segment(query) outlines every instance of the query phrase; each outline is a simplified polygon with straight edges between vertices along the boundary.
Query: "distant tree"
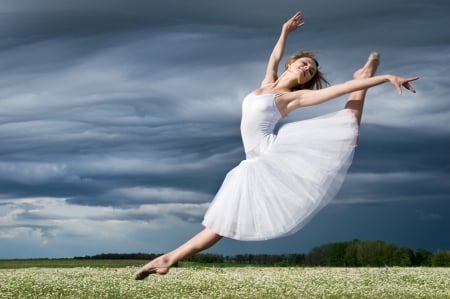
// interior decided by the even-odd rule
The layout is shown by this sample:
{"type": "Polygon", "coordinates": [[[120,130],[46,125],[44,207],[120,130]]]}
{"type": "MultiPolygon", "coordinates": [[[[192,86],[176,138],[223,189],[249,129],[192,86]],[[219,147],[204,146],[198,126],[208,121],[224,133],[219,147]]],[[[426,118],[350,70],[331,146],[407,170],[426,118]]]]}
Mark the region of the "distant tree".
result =
{"type": "Polygon", "coordinates": [[[333,243],[329,244],[325,247],[326,261],[326,266],[330,266],[337,267],[345,266],[345,257],[347,249],[350,243],[346,242],[339,242],[337,243],[333,243]]]}
{"type": "Polygon", "coordinates": [[[247,263],[248,263],[248,260],[247,255],[241,254],[237,254],[239,255],[236,255],[234,259],[235,259],[236,263],[242,264],[247,263]]]}
{"type": "Polygon", "coordinates": [[[287,265],[293,265],[295,266],[300,265],[304,262],[305,254],[288,254],[286,257],[286,261],[287,265]]]}
{"type": "Polygon", "coordinates": [[[362,241],[355,239],[348,242],[340,242],[327,244],[313,248],[309,253],[305,255],[304,262],[307,265],[332,266],[336,267],[343,266],[353,267],[364,266],[373,266],[377,267],[386,266],[411,266],[415,257],[413,251],[407,247],[397,248],[394,244],[389,244],[383,241],[362,241]]]}
{"type": "Polygon", "coordinates": [[[432,258],[433,254],[431,251],[421,248],[420,248],[415,251],[413,262],[413,266],[431,266],[432,264],[432,258]]]}
{"type": "MultiPolygon", "coordinates": [[[[425,249],[418,249],[414,251],[408,247],[403,247],[397,248],[394,244],[389,244],[383,241],[363,241],[356,239],[350,241],[331,243],[326,244],[312,248],[307,254],[280,254],[276,255],[264,254],[240,254],[233,256],[224,256],[219,254],[205,253],[200,253],[187,258],[186,261],[202,263],[226,263],[256,265],[264,265],[287,266],[303,265],[310,266],[353,267],[370,266],[374,267],[393,266],[425,266],[450,267],[450,251],[441,250],[433,253],[425,249]]],[[[151,260],[161,254],[133,253],[129,254],[107,253],[103,253],[92,256],[76,257],[73,259],[128,259],[151,260]]]]}
{"type": "Polygon", "coordinates": [[[198,253],[200,254],[196,254],[186,259],[186,261],[201,263],[222,263],[224,262],[224,258],[223,255],[218,254],[206,253],[198,253]]]}
{"type": "Polygon", "coordinates": [[[432,266],[439,267],[450,267],[450,251],[446,251],[440,250],[436,252],[435,252],[431,258],[432,266]]]}
{"type": "Polygon", "coordinates": [[[396,246],[378,240],[378,241],[359,242],[357,249],[357,261],[358,265],[363,266],[369,266],[378,267],[387,266],[391,266],[395,264],[394,258],[397,250],[396,246]]]}
{"type": "Polygon", "coordinates": [[[413,250],[407,247],[400,247],[402,248],[398,248],[395,254],[394,259],[392,265],[404,267],[412,266],[414,261],[415,256],[413,250]]]}
{"type": "Polygon", "coordinates": [[[314,266],[325,266],[326,262],[326,258],[325,247],[323,246],[318,246],[320,247],[315,247],[305,256],[305,260],[304,261],[306,265],[314,266]]]}
{"type": "Polygon", "coordinates": [[[358,264],[358,259],[357,255],[358,251],[358,245],[360,241],[357,239],[355,239],[350,242],[347,245],[346,251],[344,255],[344,265],[348,267],[355,267],[360,266],[362,265],[358,264]]]}

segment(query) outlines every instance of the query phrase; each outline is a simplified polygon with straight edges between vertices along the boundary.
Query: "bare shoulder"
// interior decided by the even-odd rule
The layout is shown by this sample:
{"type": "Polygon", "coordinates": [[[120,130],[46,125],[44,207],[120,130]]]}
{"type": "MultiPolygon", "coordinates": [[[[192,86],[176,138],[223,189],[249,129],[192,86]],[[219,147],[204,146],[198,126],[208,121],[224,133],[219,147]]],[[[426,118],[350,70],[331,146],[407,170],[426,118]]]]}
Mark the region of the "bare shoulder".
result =
{"type": "Polygon", "coordinates": [[[266,89],[271,88],[274,84],[276,80],[276,79],[269,78],[271,79],[269,79],[265,78],[261,83],[259,90],[260,89],[266,89]]]}
{"type": "Polygon", "coordinates": [[[310,91],[308,90],[298,90],[296,91],[289,91],[277,93],[277,101],[282,103],[286,103],[286,104],[301,98],[310,91]]]}
{"type": "Polygon", "coordinates": [[[255,90],[254,93],[258,95],[265,94],[277,94],[276,90],[273,87],[273,83],[269,83],[265,85],[263,85],[255,90]]]}
{"type": "Polygon", "coordinates": [[[287,116],[292,110],[289,109],[290,103],[294,100],[293,93],[294,92],[282,92],[275,95],[275,103],[280,113],[283,117],[287,116]]]}
{"type": "Polygon", "coordinates": [[[308,97],[308,95],[314,91],[310,90],[304,89],[306,90],[301,90],[281,93],[276,95],[276,103],[277,107],[282,115],[285,116],[291,112],[303,106],[302,103],[304,98],[308,97]]]}

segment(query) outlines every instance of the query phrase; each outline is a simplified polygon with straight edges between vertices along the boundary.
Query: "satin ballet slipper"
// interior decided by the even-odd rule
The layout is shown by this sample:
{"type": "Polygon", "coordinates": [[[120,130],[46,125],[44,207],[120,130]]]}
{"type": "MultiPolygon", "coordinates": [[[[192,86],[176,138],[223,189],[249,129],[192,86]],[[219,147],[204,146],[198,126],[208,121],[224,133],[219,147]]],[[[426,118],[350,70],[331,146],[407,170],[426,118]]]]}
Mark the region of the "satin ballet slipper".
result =
{"type": "Polygon", "coordinates": [[[370,69],[371,68],[373,72],[371,72],[373,76],[380,62],[380,53],[378,52],[372,52],[369,56],[367,62],[365,66],[366,67],[370,69]]]}
{"type": "Polygon", "coordinates": [[[134,279],[137,280],[142,280],[152,274],[158,274],[163,275],[168,273],[169,271],[169,267],[151,267],[147,269],[146,268],[142,268],[135,274],[134,279]]]}
{"type": "Polygon", "coordinates": [[[377,52],[372,52],[369,56],[365,65],[354,73],[353,78],[356,79],[366,78],[370,77],[374,75],[379,65],[380,61],[380,54],[377,52]]]}
{"type": "Polygon", "coordinates": [[[369,55],[368,60],[375,60],[379,61],[380,57],[380,53],[378,52],[373,52],[369,55]]]}

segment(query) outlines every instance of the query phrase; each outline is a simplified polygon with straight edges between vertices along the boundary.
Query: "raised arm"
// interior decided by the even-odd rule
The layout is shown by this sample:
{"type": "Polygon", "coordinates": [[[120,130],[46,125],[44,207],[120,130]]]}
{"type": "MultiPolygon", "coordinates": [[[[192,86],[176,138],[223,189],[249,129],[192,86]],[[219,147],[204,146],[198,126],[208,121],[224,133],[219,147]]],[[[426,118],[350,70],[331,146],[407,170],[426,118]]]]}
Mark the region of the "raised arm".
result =
{"type": "Polygon", "coordinates": [[[419,77],[413,77],[405,78],[393,75],[381,75],[368,78],[351,80],[344,83],[338,84],[319,90],[301,90],[287,93],[281,96],[279,101],[283,102],[284,110],[286,114],[298,108],[320,104],[349,93],[359,90],[367,89],[384,83],[389,82],[394,85],[394,86],[400,95],[402,94],[402,87],[414,93],[417,91],[410,85],[411,81],[419,80],[419,77]]]}
{"type": "Polygon", "coordinates": [[[277,74],[279,63],[282,58],[284,51],[287,39],[288,34],[302,26],[304,24],[303,19],[301,12],[297,12],[296,14],[283,24],[281,32],[278,40],[271,54],[268,62],[266,71],[265,76],[261,84],[261,88],[268,84],[273,83],[279,78],[277,74]]]}

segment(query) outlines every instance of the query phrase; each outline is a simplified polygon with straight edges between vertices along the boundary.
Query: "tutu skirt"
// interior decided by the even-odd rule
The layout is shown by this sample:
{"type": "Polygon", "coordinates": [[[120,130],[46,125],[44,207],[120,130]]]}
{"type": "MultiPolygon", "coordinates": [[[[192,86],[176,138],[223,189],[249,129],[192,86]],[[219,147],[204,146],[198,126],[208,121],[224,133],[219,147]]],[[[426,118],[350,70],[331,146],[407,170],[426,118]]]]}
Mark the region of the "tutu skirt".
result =
{"type": "Polygon", "coordinates": [[[265,240],[288,235],[297,232],[321,209],[330,202],[340,189],[352,160],[358,134],[358,127],[355,116],[351,111],[345,109],[337,112],[314,118],[285,124],[279,130],[277,135],[270,136],[270,142],[257,156],[243,161],[228,173],[204,217],[203,225],[221,236],[239,240],[265,240]]]}

